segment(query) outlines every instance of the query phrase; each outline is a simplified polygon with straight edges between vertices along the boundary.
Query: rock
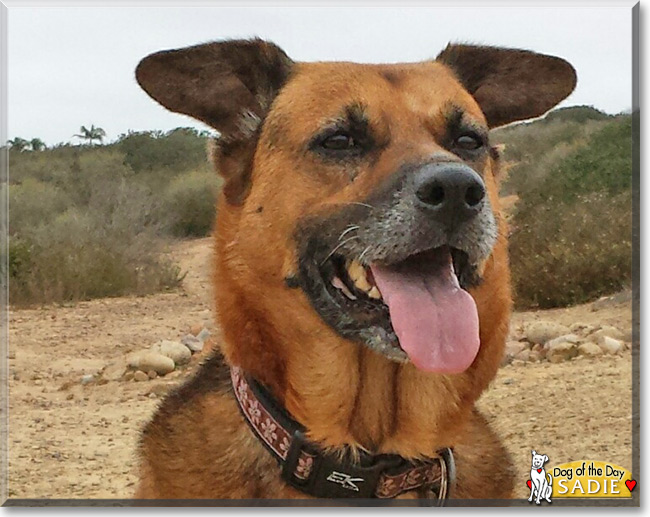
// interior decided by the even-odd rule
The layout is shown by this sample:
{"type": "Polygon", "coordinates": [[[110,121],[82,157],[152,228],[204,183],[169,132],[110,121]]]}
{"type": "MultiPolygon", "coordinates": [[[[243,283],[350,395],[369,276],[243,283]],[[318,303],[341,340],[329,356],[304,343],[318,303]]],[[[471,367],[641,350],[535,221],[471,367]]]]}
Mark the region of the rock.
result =
{"type": "Polygon", "coordinates": [[[188,347],[181,343],[176,341],[164,340],[152,346],[151,350],[168,358],[172,359],[175,365],[182,365],[188,363],[191,358],[191,352],[188,347]]]}
{"type": "Polygon", "coordinates": [[[554,363],[564,362],[578,355],[577,345],[570,342],[557,342],[553,344],[547,343],[549,345],[546,351],[546,357],[549,362],[554,363]]]}
{"type": "Polygon", "coordinates": [[[88,374],[83,376],[82,375],[81,381],[80,381],[82,385],[86,385],[91,383],[94,382],[95,378],[94,375],[88,374]]]}
{"type": "Polygon", "coordinates": [[[202,324],[195,324],[190,327],[190,334],[193,336],[197,336],[203,329],[204,328],[202,324]]]}
{"type": "Polygon", "coordinates": [[[615,340],[624,341],[625,336],[623,332],[616,328],[612,326],[602,326],[590,335],[590,337],[594,342],[598,342],[598,340],[605,336],[615,339],[615,340]]]}
{"type": "Polygon", "coordinates": [[[145,381],[149,379],[148,375],[142,371],[139,370],[134,373],[134,379],[136,382],[140,382],[145,381]]]}
{"type": "Polygon", "coordinates": [[[531,352],[535,352],[540,354],[542,357],[544,354],[544,346],[540,344],[536,344],[532,346],[531,351],[531,352]]]}
{"type": "Polygon", "coordinates": [[[597,345],[601,348],[603,352],[612,355],[621,353],[624,349],[624,344],[620,341],[605,335],[599,337],[596,341],[597,345]]]}
{"type": "Polygon", "coordinates": [[[633,332],[632,328],[627,328],[623,330],[622,331],[622,341],[626,342],[627,343],[631,343],[633,339],[633,332]]]}
{"type": "Polygon", "coordinates": [[[502,358],[502,360],[500,366],[503,367],[508,365],[512,362],[513,358],[511,355],[505,354],[504,354],[502,358]]]}
{"type": "Polygon", "coordinates": [[[134,372],[132,371],[127,371],[124,375],[122,379],[122,380],[127,381],[131,381],[134,377],[134,372]]]}
{"type": "Polygon", "coordinates": [[[522,351],[527,349],[528,345],[525,342],[511,341],[506,344],[505,349],[505,353],[514,356],[522,351]]]}
{"type": "Polygon", "coordinates": [[[175,366],[174,361],[170,358],[152,351],[146,351],[148,352],[141,353],[137,355],[137,359],[133,367],[143,372],[147,372],[151,370],[155,371],[158,375],[164,375],[174,370],[175,366]]]}
{"type": "Polygon", "coordinates": [[[155,371],[151,370],[147,373],[148,378],[154,380],[152,379],[156,379],[158,376],[158,375],[155,371]]]}
{"type": "Polygon", "coordinates": [[[507,378],[503,380],[503,384],[506,385],[510,385],[514,382],[513,379],[509,378],[507,378]]]}
{"type": "Polygon", "coordinates": [[[203,342],[209,337],[210,337],[210,332],[208,329],[204,328],[196,335],[197,338],[203,342]]]}
{"type": "Polygon", "coordinates": [[[578,351],[579,355],[587,357],[597,357],[603,354],[603,350],[599,346],[594,343],[589,342],[583,344],[578,347],[578,351]]]}
{"type": "Polygon", "coordinates": [[[514,359],[519,360],[526,362],[529,361],[530,354],[530,350],[526,349],[524,349],[517,353],[514,357],[514,359]]]}
{"type": "Polygon", "coordinates": [[[514,359],[511,364],[513,365],[511,366],[523,366],[526,364],[525,362],[520,360],[514,359]]]}
{"type": "Polygon", "coordinates": [[[115,362],[109,363],[103,370],[101,374],[103,378],[109,381],[118,381],[124,376],[127,371],[128,367],[126,360],[120,360],[115,362]]]}
{"type": "Polygon", "coordinates": [[[597,327],[595,327],[592,325],[581,323],[573,323],[569,328],[571,333],[580,335],[585,337],[595,331],[597,327]]]}
{"type": "Polygon", "coordinates": [[[569,327],[556,323],[547,321],[538,321],[528,325],[525,331],[525,336],[527,340],[534,344],[544,344],[553,339],[570,333],[569,327]]]}
{"type": "Polygon", "coordinates": [[[532,349],[529,353],[528,360],[530,362],[540,362],[543,357],[542,353],[538,351],[534,351],[532,349]]]}
{"type": "Polygon", "coordinates": [[[181,339],[181,343],[187,347],[192,353],[196,353],[201,352],[204,346],[204,342],[199,339],[193,335],[188,334],[181,339]]]}
{"type": "Polygon", "coordinates": [[[149,391],[150,395],[152,393],[160,397],[164,396],[169,392],[171,388],[169,385],[165,384],[158,383],[153,386],[152,387],[149,391]]]}
{"type": "Polygon", "coordinates": [[[567,334],[558,337],[549,341],[543,346],[543,350],[547,351],[555,345],[563,343],[578,344],[580,339],[577,335],[573,334],[567,334]]]}

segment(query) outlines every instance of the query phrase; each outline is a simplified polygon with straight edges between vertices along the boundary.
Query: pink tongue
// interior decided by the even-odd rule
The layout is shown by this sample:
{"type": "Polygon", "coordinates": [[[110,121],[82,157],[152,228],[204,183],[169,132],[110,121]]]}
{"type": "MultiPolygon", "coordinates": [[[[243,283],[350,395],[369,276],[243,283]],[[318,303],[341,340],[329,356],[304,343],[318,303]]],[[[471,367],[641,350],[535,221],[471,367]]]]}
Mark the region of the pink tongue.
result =
{"type": "Polygon", "coordinates": [[[371,266],[371,270],[384,301],[388,305],[392,325],[402,347],[416,367],[424,371],[440,373],[461,373],[470,366],[479,351],[479,323],[476,305],[472,297],[460,287],[454,272],[448,249],[440,249],[435,253],[409,260],[409,263],[391,267],[371,266]]]}

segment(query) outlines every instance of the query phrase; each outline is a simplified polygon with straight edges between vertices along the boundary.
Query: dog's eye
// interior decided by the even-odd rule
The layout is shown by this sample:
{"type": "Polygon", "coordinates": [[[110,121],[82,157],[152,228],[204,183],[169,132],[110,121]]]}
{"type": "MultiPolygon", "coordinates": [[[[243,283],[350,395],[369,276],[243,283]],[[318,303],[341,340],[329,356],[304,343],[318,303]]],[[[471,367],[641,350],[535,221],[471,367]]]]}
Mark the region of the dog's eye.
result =
{"type": "Polygon", "coordinates": [[[476,150],[483,146],[483,142],[481,138],[477,135],[473,134],[464,134],[457,138],[454,143],[454,147],[458,149],[469,151],[476,150]]]}
{"type": "Polygon", "coordinates": [[[331,150],[345,150],[354,148],[356,146],[356,142],[354,138],[350,135],[345,133],[340,132],[332,135],[326,138],[321,142],[321,146],[326,149],[331,150]]]}

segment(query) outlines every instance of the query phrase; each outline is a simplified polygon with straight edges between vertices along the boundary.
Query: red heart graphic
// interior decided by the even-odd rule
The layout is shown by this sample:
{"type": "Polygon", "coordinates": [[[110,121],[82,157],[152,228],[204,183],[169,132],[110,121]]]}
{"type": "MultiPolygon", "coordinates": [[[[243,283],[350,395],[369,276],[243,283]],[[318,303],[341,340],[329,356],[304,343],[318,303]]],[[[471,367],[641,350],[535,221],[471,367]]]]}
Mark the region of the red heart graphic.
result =
{"type": "Polygon", "coordinates": [[[540,469],[539,467],[537,470],[538,473],[541,473],[542,471],[541,467],[540,469]]]}
{"type": "Polygon", "coordinates": [[[626,480],[625,483],[630,492],[632,492],[636,486],[637,483],[636,480],[626,480]]]}
{"type": "Polygon", "coordinates": [[[527,480],[526,485],[527,483],[528,488],[531,489],[532,485],[532,484],[531,480],[527,480]]]}

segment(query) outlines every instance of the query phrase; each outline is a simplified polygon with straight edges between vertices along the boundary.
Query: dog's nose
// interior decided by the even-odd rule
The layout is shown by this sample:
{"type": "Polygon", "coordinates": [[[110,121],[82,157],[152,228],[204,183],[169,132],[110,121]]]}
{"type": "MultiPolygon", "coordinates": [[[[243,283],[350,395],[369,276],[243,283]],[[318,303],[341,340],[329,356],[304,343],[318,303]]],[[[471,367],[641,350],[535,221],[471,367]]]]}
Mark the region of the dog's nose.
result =
{"type": "Polygon", "coordinates": [[[473,169],[461,163],[447,163],[427,164],[417,171],[414,179],[415,185],[415,194],[420,206],[430,211],[438,221],[450,227],[467,220],[476,215],[482,208],[485,196],[485,185],[482,179],[473,169]]]}

